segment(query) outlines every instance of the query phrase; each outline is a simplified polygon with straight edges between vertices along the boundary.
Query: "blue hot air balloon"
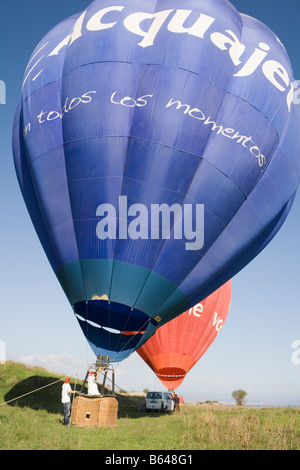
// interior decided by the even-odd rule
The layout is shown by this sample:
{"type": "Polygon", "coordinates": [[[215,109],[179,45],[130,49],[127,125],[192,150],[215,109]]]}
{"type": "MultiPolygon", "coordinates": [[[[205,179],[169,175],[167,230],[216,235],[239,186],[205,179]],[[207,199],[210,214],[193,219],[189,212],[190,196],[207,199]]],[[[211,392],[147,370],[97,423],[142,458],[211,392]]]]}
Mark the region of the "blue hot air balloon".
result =
{"type": "Polygon", "coordinates": [[[20,103],[16,113],[13,132],[13,146],[16,171],[24,199],[42,245],[86,337],[95,353],[109,355],[112,362],[122,360],[146,341],[157,328],[210,295],[251,261],[270,241],[282,225],[291,207],[299,181],[300,113],[293,100],[293,73],[286,50],[274,33],[257,20],[239,13],[227,0],[144,0],[124,0],[120,3],[106,0],[94,0],[86,10],[60,23],[45,36],[33,52],[25,72],[20,103]]]}

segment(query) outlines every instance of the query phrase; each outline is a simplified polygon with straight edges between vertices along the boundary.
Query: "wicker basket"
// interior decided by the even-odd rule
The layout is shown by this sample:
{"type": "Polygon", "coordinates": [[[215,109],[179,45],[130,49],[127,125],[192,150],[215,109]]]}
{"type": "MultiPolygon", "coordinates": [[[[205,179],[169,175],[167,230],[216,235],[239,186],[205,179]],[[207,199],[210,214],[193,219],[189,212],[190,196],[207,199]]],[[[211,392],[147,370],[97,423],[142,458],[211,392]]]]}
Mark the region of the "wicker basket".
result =
{"type": "Polygon", "coordinates": [[[79,395],[74,398],[72,409],[71,424],[80,427],[116,427],[117,423],[118,403],[115,397],[108,396],[96,397],[88,397],[79,395]]]}

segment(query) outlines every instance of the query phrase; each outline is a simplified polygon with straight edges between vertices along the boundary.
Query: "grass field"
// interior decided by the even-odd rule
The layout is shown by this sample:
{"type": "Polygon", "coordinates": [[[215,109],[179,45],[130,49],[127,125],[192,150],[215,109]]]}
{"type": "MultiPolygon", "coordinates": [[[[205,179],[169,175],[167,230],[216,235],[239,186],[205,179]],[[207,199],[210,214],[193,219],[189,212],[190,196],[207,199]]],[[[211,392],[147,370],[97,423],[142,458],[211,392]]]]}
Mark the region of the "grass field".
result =
{"type": "MultiPolygon", "coordinates": [[[[174,450],[300,450],[300,411],[296,408],[265,408],[231,407],[215,403],[210,405],[187,403],[181,406],[180,412],[166,415],[138,411],[138,401],[143,398],[117,394],[119,406],[117,429],[97,428],[82,429],[74,426],[66,427],[61,424],[62,417],[62,408],[60,398],[62,382],[59,382],[35,393],[0,407],[0,450],[174,450]]],[[[57,381],[60,377],[43,369],[28,367],[17,363],[10,362],[0,366],[0,404],[13,399],[31,391],[57,381]]]]}

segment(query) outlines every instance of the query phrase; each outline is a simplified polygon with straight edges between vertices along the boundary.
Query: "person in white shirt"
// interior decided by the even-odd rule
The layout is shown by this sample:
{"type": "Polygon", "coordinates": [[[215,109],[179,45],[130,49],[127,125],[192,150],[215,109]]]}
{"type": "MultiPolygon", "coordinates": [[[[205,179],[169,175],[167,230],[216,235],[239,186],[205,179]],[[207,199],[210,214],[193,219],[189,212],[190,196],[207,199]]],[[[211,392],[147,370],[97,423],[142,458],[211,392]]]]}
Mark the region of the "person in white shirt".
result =
{"type": "Polygon", "coordinates": [[[71,425],[70,424],[71,408],[71,394],[75,393],[76,392],[72,390],[69,381],[70,383],[70,377],[65,378],[65,382],[62,387],[62,392],[61,401],[63,405],[64,409],[64,417],[63,424],[67,426],[71,425]]]}
{"type": "Polygon", "coordinates": [[[95,371],[91,371],[88,380],[88,395],[91,395],[96,396],[94,395],[100,396],[99,389],[98,391],[97,381],[100,375],[101,371],[102,370],[98,370],[97,375],[95,371]]]}

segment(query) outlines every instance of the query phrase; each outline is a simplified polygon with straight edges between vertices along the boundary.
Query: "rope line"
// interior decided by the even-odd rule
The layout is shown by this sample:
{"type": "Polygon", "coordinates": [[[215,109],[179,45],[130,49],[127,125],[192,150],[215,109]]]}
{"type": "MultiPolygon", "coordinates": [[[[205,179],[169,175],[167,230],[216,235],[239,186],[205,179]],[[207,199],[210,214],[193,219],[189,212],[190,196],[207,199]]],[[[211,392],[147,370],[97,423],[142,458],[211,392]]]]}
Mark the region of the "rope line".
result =
{"type": "MultiPolygon", "coordinates": [[[[10,400],[6,402],[2,403],[0,403],[0,407],[5,405],[22,398],[29,395],[37,392],[41,390],[51,386],[55,384],[60,382],[64,382],[65,379],[59,379],[56,381],[51,383],[34,390],[17,397],[10,400]]],[[[115,383],[115,386],[121,391],[127,395],[127,397],[133,401],[135,401],[129,394],[125,389],[120,387],[115,383]]],[[[77,373],[75,379],[74,391],[76,391],[77,373]]],[[[112,381],[108,375],[106,379],[112,383],[112,381]]],[[[104,375],[102,371],[100,375],[104,375]]]]}
{"type": "Polygon", "coordinates": [[[26,396],[34,393],[42,389],[46,388],[55,384],[59,382],[64,381],[64,379],[60,379],[54,382],[44,386],[32,391],[15,398],[8,401],[0,404],[0,406],[2,406],[9,403],[17,400],[26,396]]]}
{"type": "MultiPolygon", "coordinates": [[[[126,395],[127,395],[128,398],[134,402],[136,402],[136,398],[132,398],[129,394],[125,389],[120,387],[115,383],[115,387],[117,387],[120,391],[126,395]]],[[[107,376],[107,380],[109,380],[112,384],[112,381],[109,376],[107,376]]],[[[102,375],[104,375],[102,371],[101,374],[102,375]]]]}

